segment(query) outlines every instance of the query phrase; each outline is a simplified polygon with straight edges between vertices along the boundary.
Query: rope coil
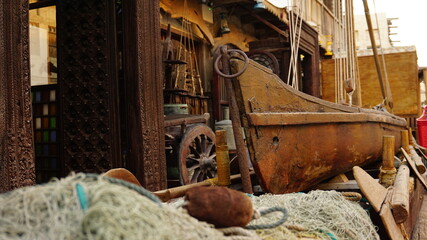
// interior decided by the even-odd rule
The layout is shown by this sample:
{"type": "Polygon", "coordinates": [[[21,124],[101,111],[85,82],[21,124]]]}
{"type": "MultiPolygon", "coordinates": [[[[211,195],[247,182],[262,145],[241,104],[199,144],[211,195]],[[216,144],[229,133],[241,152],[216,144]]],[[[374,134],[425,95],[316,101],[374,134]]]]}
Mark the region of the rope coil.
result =
{"type": "Polygon", "coordinates": [[[283,224],[288,218],[288,212],[285,208],[279,207],[272,207],[270,208],[262,210],[259,210],[259,215],[258,213],[254,214],[255,219],[259,218],[265,215],[275,212],[281,212],[283,215],[277,222],[269,224],[249,225],[244,228],[252,230],[263,229],[268,229],[277,227],[283,224]]]}

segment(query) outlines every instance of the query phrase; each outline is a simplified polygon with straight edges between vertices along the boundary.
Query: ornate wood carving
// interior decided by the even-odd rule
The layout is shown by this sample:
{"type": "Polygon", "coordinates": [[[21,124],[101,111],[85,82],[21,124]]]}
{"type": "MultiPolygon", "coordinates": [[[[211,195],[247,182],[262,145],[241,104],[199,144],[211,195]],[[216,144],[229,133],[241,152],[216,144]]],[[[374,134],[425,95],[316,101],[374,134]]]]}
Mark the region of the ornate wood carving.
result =
{"type": "Polygon", "coordinates": [[[124,43],[124,66],[127,97],[127,108],[128,130],[130,149],[128,165],[130,170],[135,174],[145,187],[151,190],[158,190],[166,187],[166,166],[164,154],[164,142],[162,81],[160,41],[159,0],[145,1],[147,0],[136,0],[134,1],[123,1],[124,43]]]}
{"type": "Polygon", "coordinates": [[[58,50],[59,84],[60,88],[60,125],[62,129],[61,143],[62,147],[61,155],[65,166],[65,175],[71,171],[96,172],[103,172],[111,168],[124,166],[121,159],[119,140],[120,136],[118,114],[118,90],[115,12],[115,0],[62,0],[57,2],[58,50]]]}
{"type": "Polygon", "coordinates": [[[30,93],[29,36],[28,7],[28,0],[18,0],[14,1],[4,0],[0,0],[0,92],[0,192],[8,191],[20,187],[35,184],[34,146],[32,132],[31,102],[30,93]]]}

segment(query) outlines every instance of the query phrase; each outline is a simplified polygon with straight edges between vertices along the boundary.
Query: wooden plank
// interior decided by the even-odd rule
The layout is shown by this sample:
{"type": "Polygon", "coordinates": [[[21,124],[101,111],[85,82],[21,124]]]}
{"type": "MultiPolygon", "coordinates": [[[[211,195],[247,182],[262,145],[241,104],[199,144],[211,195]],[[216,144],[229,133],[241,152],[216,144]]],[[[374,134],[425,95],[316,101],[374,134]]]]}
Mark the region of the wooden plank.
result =
{"type": "Polygon", "coordinates": [[[382,206],[379,214],[382,221],[389,237],[392,240],[402,240],[406,239],[403,236],[399,226],[395,221],[388,203],[387,203],[390,197],[390,191],[387,197],[386,195],[386,200],[384,205],[382,206]]]}
{"type": "Polygon", "coordinates": [[[323,190],[358,190],[360,189],[358,183],[354,180],[350,180],[346,182],[336,183],[323,183],[316,186],[316,189],[323,190]]]}
{"type": "Polygon", "coordinates": [[[423,185],[426,190],[427,190],[427,184],[424,178],[419,172],[415,164],[411,158],[406,151],[402,148],[401,149],[402,153],[403,153],[406,160],[408,161],[409,165],[414,172],[417,177],[419,180],[423,185]]]}
{"type": "Polygon", "coordinates": [[[336,176],[327,182],[330,183],[344,183],[349,181],[349,180],[346,175],[342,173],[343,174],[340,174],[336,176]]]}
{"type": "Polygon", "coordinates": [[[425,197],[425,193],[424,191],[421,195],[421,202],[421,206],[419,210],[416,211],[420,214],[417,216],[417,220],[413,228],[413,231],[411,237],[412,240],[422,240],[427,238],[427,198],[425,197]]]}
{"type": "Polygon", "coordinates": [[[321,112],[294,112],[290,113],[248,113],[247,115],[250,125],[257,126],[264,126],[287,125],[316,124],[323,123],[345,123],[368,122],[378,122],[394,124],[400,124],[401,122],[383,115],[378,114],[356,113],[341,113],[333,112],[329,113],[321,112]]]}
{"type": "Polygon", "coordinates": [[[378,181],[373,178],[361,168],[357,166],[353,167],[353,173],[359,187],[362,192],[369,202],[373,207],[376,212],[380,212],[381,208],[382,205],[385,199],[387,194],[387,190],[381,185],[378,182],[378,181]]]}
{"type": "MultiPolygon", "coordinates": [[[[423,206],[423,200],[426,192],[420,181],[416,179],[415,178],[414,189],[413,193],[411,193],[410,198],[410,213],[408,218],[404,223],[406,233],[411,234],[411,239],[414,239],[414,235],[416,231],[417,228],[421,225],[426,224],[426,222],[423,223],[422,219],[426,214],[422,212],[425,211],[426,207],[427,206],[423,206]]],[[[426,233],[421,239],[426,239],[427,235],[426,233]]],[[[424,228],[425,229],[427,228],[427,224],[424,228]]]]}

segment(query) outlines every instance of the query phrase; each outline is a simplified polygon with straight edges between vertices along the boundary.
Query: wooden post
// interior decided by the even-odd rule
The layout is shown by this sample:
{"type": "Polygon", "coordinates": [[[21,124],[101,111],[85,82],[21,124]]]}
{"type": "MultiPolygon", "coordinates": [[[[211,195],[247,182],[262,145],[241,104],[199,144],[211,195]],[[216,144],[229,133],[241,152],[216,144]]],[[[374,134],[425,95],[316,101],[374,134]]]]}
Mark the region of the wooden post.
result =
{"type": "Polygon", "coordinates": [[[413,147],[414,146],[409,146],[410,151],[409,152],[410,155],[413,161],[414,161],[419,172],[422,174],[426,172],[426,167],[423,163],[421,158],[418,154],[413,147]]]}
{"type": "Polygon", "coordinates": [[[396,172],[396,170],[394,166],[394,145],[395,141],[394,136],[383,136],[383,147],[382,162],[382,166],[381,166],[379,179],[381,184],[386,187],[393,185],[394,179],[396,172]]]}
{"type": "Polygon", "coordinates": [[[130,148],[127,160],[127,168],[132,171],[145,188],[153,191],[166,188],[167,183],[165,153],[164,132],[163,99],[162,69],[160,37],[159,0],[152,0],[150,1],[140,0],[134,1],[123,1],[123,30],[124,36],[123,65],[126,99],[126,117],[128,132],[128,137],[127,141],[130,148]]]}
{"type": "Polygon", "coordinates": [[[218,178],[217,185],[222,186],[228,186],[231,184],[230,173],[230,164],[228,148],[227,143],[226,131],[224,130],[218,130],[215,132],[216,138],[216,155],[218,178]]]}
{"type": "Polygon", "coordinates": [[[394,145],[395,141],[394,136],[383,136],[383,148],[382,161],[382,165],[383,169],[390,170],[395,168],[394,165],[394,154],[395,156],[394,149],[394,145]]]}
{"type": "Polygon", "coordinates": [[[394,218],[397,223],[402,223],[406,220],[409,215],[409,179],[410,173],[409,168],[405,160],[400,166],[395,180],[392,198],[391,201],[391,206],[394,218]]]}
{"type": "Polygon", "coordinates": [[[36,179],[35,172],[33,130],[31,103],[30,68],[29,44],[28,0],[17,0],[13,1],[5,0],[0,0],[0,113],[0,192],[6,192],[17,188],[34,184],[36,179]]]}
{"type": "Polygon", "coordinates": [[[411,151],[409,149],[409,137],[408,130],[402,130],[401,133],[401,140],[402,148],[407,152],[411,151]]]}

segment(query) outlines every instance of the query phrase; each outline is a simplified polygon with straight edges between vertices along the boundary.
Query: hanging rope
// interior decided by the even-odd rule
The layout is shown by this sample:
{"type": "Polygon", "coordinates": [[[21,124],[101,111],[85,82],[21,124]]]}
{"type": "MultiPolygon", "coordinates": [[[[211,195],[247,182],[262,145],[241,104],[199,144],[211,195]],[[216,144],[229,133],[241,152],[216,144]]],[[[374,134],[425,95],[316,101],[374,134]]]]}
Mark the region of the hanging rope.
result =
{"type": "Polygon", "coordinates": [[[299,50],[298,52],[300,42],[302,26],[302,18],[304,6],[298,1],[293,2],[293,6],[291,8],[288,1],[289,12],[290,14],[291,36],[291,53],[289,69],[288,73],[287,84],[298,90],[299,88],[299,70],[298,66],[299,60],[299,50]],[[295,10],[293,9],[297,9],[297,13],[295,10]],[[292,76],[292,81],[290,80],[292,76]]]}

